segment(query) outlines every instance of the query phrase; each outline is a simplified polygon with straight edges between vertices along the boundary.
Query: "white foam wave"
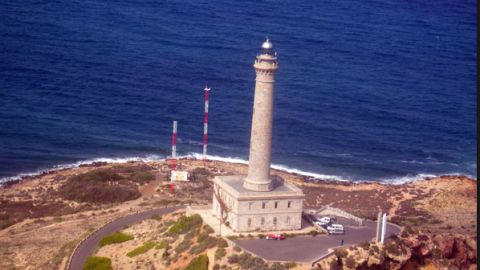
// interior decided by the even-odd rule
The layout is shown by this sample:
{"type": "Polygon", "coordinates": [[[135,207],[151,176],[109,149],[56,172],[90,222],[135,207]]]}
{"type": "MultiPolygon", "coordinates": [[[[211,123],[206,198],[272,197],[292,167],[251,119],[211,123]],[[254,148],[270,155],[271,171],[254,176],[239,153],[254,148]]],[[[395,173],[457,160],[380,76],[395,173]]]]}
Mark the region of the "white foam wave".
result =
{"type": "MultiPolygon", "coordinates": [[[[407,175],[407,176],[379,179],[378,181],[356,180],[334,175],[328,175],[305,171],[298,169],[289,167],[285,165],[276,164],[272,164],[272,168],[277,170],[309,177],[313,180],[342,181],[345,182],[373,182],[389,184],[402,184],[440,176],[441,175],[427,174],[407,175]]],[[[165,160],[165,156],[155,155],[149,155],[141,157],[137,156],[133,157],[105,158],[97,158],[79,161],[77,162],[57,165],[50,168],[35,171],[27,173],[22,173],[15,176],[0,178],[0,184],[16,180],[20,180],[25,177],[31,177],[58,170],[73,168],[98,162],[115,163],[122,163],[134,161],[142,161],[146,162],[155,161],[161,161],[165,160]]],[[[207,159],[217,161],[242,164],[248,164],[247,160],[237,157],[226,157],[211,155],[207,155],[207,159]]],[[[190,153],[186,155],[180,156],[178,158],[197,159],[202,159],[202,154],[198,153],[190,153]]],[[[443,174],[444,175],[464,175],[466,174],[453,173],[443,174]]],[[[476,177],[469,175],[465,175],[471,178],[476,180],[476,177]]]]}
{"type": "Polygon", "coordinates": [[[476,177],[466,174],[455,173],[435,174],[429,174],[419,173],[421,174],[403,176],[401,177],[397,177],[389,178],[381,180],[381,183],[399,185],[412,182],[419,181],[442,176],[466,176],[475,180],[476,180],[476,177]]]}
{"type": "Polygon", "coordinates": [[[22,173],[15,176],[10,177],[6,177],[0,178],[0,184],[16,180],[20,180],[25,177],[32,177],[40,175],[46,173],[64,169],[75,168],[80,166],[94,163],[98,162],[115,163],[124,163],[134,161],[142,161],[146,162],[153,161],[160,161],[164,159],[162,156],[156,155],[150,155],[143,157],[135,157],[113,158],[97,158],[85,160],[80,161],[72,163],[60,164],[46,169],[42,169],[27,173],[22,173]]]}
{"type": "MultiPolygon", "coordinates": [[[[345,181],[353,181],[348,179],[342,178],[338,176],[321,174],[305,171],[299,170],[301,169],[291,168],[285,165],[273,164],[272,163],[271,168],[278,170],[301,175],[304,176],[310,177],[314,179],[322,180],[345,181]]],[[[237,157],[226,157],[207,155],[207,159],[210,160],[220,161],[232,163],[248,164],[248,161],[237,157]]],[[[190,153],[185,157],[200,159],[203,157],[202,154],[196,153],[190,153]]]]}

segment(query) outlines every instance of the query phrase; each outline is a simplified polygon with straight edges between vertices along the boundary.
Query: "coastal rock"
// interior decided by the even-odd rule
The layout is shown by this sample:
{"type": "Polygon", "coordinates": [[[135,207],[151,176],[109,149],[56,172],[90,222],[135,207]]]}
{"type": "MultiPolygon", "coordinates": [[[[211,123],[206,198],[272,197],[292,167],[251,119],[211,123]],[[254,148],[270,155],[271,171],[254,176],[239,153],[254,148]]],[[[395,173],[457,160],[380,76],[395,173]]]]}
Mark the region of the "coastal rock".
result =
{"type": "Polygon", "coordinates": [[[468,250],[466,245],[464,239],[458,238],[455,239],[454,248],[454,260],[456,265],[459,266],[466,266],[468,258],[468,250]]]}
{"type": "Polygon", "coordinates": [[[435,236],[434,240],[438,245],[438,247],[441,253],[441,256],[445,258],[449,258],[452,256],[453,248],[453,247],[455,240],[452,236],[448,236],[438,235],[436,236],[435,236]]]}

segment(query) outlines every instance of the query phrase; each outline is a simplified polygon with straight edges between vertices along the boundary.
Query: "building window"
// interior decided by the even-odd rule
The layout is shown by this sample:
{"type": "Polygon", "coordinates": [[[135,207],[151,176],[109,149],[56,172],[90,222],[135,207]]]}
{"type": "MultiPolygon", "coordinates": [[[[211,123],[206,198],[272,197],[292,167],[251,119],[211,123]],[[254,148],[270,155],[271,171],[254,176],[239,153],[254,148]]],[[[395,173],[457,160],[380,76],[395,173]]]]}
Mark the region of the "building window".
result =
{"type": "Polygon", "coordinates": [[[290,218],[288,215],[286,218],[286,224],[290,224],[290,218]]]}
{"type": "Polygon", "coordinates": [[[261,225],[264,225],[265,222],[265,218],[263,216],[261,219],[261,225]]]}
{"type": "Polygon", "coordinates": [[[252,226],[251,225],[251,218],[248,218],[248,227],[252,226]]]}
{"type": "Polygon", "coordinates": [[[277,219],[275,216],[273,219],[273,225],[276,226],[277,224],[277,219]]]}
{"type": "Polygon", "coordinates": [[[275,202],[274,207],[277,208],[278,206],[278,202],[275,202]]]}
{"type": "Polygon", "coordinates": [[[291,207],[291,203],[293,202],[289,201],[288,202],[288,203],[287,207],[290,208],[291,207]]]}
{"type": "Polygon", "coordinates": [[[251,210],[253,205],[253,202],[249,202],[249,210],[251,210]]]}
{"type": "Polygon", "coordinates": [[[266,207],[266,202],[262,202],[262,208],[265,209],[266,207]]]}

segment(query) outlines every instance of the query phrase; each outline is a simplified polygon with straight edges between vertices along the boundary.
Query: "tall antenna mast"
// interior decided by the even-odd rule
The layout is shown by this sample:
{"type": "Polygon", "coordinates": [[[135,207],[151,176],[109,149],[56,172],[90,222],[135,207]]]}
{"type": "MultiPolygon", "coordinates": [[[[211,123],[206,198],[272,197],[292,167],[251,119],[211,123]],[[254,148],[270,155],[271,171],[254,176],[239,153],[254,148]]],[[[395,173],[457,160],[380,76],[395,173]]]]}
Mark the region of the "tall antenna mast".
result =
{"type": "Polygon", "coordinates": [[[170,169],[175,170],[176,168],[176,161],[177,157],[176,153],[176,149],[177,131],[177,121],[173,121],[172,139],[172,152],[171,156],[172,160],[171,166],[172,168],[170,169]]]}
{"type": "Polygon", "coordinates": [[[206,85],[204,89],[204,99],[205,103],[204,110],[204,125],[203,144],[203,160],[206,160],[207,156],[207,152],[208,132],[208,117],[209,97],[209,92],[211,89],[206,85]]]}

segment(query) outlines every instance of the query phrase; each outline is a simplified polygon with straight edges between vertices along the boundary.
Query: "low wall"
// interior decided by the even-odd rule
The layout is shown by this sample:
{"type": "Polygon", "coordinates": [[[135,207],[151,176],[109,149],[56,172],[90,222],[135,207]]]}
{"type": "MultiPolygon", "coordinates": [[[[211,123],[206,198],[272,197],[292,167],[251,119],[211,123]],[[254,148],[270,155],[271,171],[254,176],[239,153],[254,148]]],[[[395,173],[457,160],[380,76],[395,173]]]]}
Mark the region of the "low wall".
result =
{"type": "Polygon", "coordinates": [[[325,206],[325,207],[318,211],[317,214],[328,215],[340,216],[349,219],[354,220],[359,226],[363,226],[365,222],[364,219],[363,219],[345,211],[341,209],[332,207],[330,206],[325,206]]]}

